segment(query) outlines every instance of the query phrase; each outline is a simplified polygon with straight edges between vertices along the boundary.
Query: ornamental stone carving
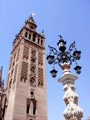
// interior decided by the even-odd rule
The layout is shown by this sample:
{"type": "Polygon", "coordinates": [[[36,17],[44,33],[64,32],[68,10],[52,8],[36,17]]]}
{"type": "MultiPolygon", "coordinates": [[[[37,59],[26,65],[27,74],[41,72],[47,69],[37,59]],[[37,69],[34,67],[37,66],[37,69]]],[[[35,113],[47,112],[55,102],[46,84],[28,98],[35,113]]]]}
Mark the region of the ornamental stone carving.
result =
{"type": "Polygon", "coordinates": [[[78,105],[78,96],[75,92],[75,89],[74,82],[77,78],[77,76],[72,75],[69,69],[70,67],[71,66],[67,63],[64,63],[62,66],[63,71],[64,69],[63,75],[59,80],[60,83],[61,81],[64,86],[63,89],[65,93],[63,97],[63,99],[66,105],[66,107],[63,113],[64,116],[66,120],[81,120],[81,118],[83,115],[83,111],[78,105]]]}

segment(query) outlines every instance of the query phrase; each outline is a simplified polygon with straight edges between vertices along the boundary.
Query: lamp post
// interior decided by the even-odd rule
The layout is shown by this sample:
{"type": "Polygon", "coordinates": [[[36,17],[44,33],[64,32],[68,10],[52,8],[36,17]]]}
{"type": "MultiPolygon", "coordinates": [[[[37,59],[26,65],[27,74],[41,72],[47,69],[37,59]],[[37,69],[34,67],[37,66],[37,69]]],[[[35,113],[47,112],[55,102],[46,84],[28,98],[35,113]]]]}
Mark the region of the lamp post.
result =
{"type": "Polygon", "coordinates": [[[83,111],[78,105],[78,96],[75,92],[75,88],[74,83],[75,81],[78,77],[72,74],[70,70],[70,68],[73,62],[77,65],[75,67],[74,69],[78,75],[79,74],[81,73],[81,65],[80,67],[77,63],[78,59],[79,61],[81,57],[81,51],[78,51],[75,46],[75,41],[69,46],[69,50],[66,50],[66,41],[64,41],[63,37],[60,35],[59,34],[60,39],[58,43],[57,44],[59,47],[59,51],[56,50],[56,48],[49,46],[48,45],[50,52],[50,53],[47,57],[48,62],[50,65],[54,65],[53,66],[52,72],[51,70],[50,72],[53,78],[55,78],[57,74],[57,72],[59,71],[55,70],[55,65],[58,64],[63,71],[63,73],[62,77],[57,80],[63,84],[63,89],[65,92],[64,97],[63,95],[63,99],[66,105],[66,107],[63,113],[64,116],[66,120],[81,120],[81,119],[83,116],[83,111]]]}

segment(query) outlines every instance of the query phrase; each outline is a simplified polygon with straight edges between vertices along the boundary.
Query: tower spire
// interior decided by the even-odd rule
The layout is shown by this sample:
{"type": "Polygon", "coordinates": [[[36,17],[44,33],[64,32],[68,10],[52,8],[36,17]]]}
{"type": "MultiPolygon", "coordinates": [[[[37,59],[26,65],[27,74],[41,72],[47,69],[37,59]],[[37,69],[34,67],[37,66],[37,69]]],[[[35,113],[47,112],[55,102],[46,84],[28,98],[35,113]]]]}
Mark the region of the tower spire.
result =
{"type": "Polygon", "coordinates": [[[27,19],[26,23],[29,23],[35,26],[36,28],[37,26],[33,18],[33,17],[35,14],[36,13],[31,13],[30,17],[27,19]]]}

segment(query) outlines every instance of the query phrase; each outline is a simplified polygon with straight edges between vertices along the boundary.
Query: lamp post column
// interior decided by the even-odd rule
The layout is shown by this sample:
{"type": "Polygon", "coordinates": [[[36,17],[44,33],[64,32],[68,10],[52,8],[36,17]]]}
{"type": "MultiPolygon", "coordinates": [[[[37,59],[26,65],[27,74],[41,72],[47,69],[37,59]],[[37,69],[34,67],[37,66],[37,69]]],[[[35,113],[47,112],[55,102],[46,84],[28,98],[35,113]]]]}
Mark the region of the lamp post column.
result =
{"type": "Polygon", "coordinates": [[[64,86],[63,89],[65,92],[64,97],[63,95],[63,99],[66,105],[66,107],[63,113],[64,116],[66,120],[81,120],[81,117],[83,117],[83,111],[78,105],[78,96],[75,92],[75,88],[74,83],[75,81],[78,77],[72,74],[71,73],[69,69],[70,69],[70,64],[66,63],[63,63],[61,66],[62,70],[63,68],[63,73],[62,77],[57,81],[61,82],[64,86]]]}

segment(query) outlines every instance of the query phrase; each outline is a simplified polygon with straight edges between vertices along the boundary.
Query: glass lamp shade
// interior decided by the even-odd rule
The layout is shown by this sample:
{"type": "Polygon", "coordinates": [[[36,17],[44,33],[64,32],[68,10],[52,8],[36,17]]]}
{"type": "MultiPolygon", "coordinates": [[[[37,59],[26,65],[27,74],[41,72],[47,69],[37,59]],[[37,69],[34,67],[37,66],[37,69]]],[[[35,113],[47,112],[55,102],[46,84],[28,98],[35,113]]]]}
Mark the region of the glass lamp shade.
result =
{"type": "Polygon", "coordinates": [[[53,78],[55,78],[57,73],[58,72],[54,69],[51,71],[50,72],[53,78]]]}
{"type": "Polygon", "coordinates": [[[48,55],[46,59],[47,59],[49,64],[52,64],[54,60],[54,56],[52,55],[48,55]]]}
{"type": "Polygon", "coordinates": [[[74,69],[78,75],[79,74],[81,73],[81,66],[77,65],[74,69]]]}
{"type": "Polygon", "coordinates": [[[76,51],[78,50],[74,51],[74,53],[73,54],[76,59],[79,60],[81,56],[81,51],[76,51]]]}
{"type": "Polygon", "coordinates": [[[57,44],[59,46],[59,50],[63,52],[65,51],[66,47],[66,42],[62,39],[61,38],[57,44]]]}

